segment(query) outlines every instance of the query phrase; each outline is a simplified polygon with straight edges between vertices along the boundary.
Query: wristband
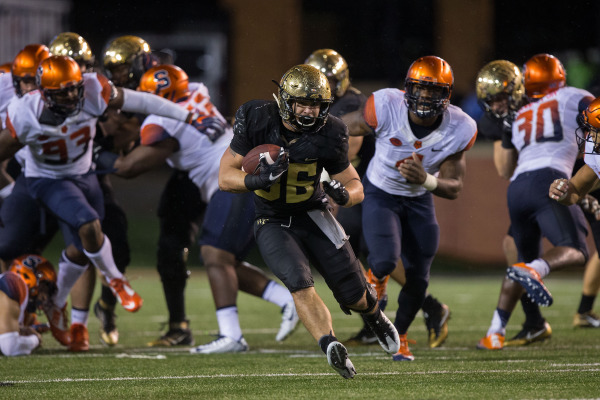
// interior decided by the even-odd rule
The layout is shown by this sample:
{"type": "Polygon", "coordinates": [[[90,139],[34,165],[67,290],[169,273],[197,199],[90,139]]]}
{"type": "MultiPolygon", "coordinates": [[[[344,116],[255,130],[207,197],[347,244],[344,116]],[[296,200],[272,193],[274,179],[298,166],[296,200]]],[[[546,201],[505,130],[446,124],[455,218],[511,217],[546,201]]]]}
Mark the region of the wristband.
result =
{"type": "Polygon", "coordinates": [[[262,182],[258,176],[250,174],[247,174],[244,179],[244,183],[246,187],[249,191],[253,191],[257,190],[262,189],[264,185],[263,186],[262,182]]]}
{"type": "Polygon", "coordinates": [[[426,178],[422,185],[420,185],[426,189],[426,190],[431,191],[435,190],[437,188],[438,184],[438,179],[434,176],[428,173],[426,178]]]}
{"type": "Polygon", "coordinates": [[[6,199],[11,193],[15,185],[15,183],[14,181],[0,189],[0,199],[6,199]]]}

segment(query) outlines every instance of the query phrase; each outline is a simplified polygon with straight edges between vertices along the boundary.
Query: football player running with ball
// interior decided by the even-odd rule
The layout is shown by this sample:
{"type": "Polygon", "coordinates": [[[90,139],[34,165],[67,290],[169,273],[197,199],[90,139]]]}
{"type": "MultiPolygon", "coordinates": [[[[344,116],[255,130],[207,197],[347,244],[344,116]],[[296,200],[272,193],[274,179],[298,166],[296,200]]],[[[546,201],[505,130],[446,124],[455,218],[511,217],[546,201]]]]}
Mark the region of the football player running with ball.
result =
{"type": "Polygon", "coordinates": [[[426,56],[414,61],[407,72],[405,92],[394,88],[378,90],[371,95],[361,110],[345,115],[342,119],[347,125],[351,135],[374,135],[376,139],[376,152],[367,169],[365,183],[365,200],[363,204],[363,230],[369,251],[368,261],[374,284],[385,283],[401,258],[405,270],[406,282],[399,295],[395,325],[400,335],[400,350],[392,359],[399,361],[413,361],[414,357],[408,346],[407,331],[426,298],[431,266],[439,245],[439,228],[435,215],[433,195],[455,200],[462,188],[466,168],[465,153],[473,144],[477,135],[475,122],[459,108],[449,104],[454,80],[450,65],[438,56],[426,56]]]}
{"type": "Polygon", "coordinates": [[[363,189],[358,174],[348,160],[348,136],[346,126],[337,118],[328,115],[332,94],[326,77],[313,66],[302,64],[293,67],[282,76],[275,101],[253,100],[242,105],[237,111],[234,126],[234,138],[221,160],[219,175],[219,185],[222,190],[237,192],[253,191],[256,210],[254,226],[255,237],[264,260],[273,273],[283,282],[292,293],[300,319],[326,355],[330,366],[345,378],[352,378],[356,372],[344,345],[338,341],[333,331],[331,314],[315,290],[309,262],[320,272],[344,312],[357,311],[375,332],[383,349],[389,353],[395,353],[400,346],[396,329],[378,307],[376,295],[365,279],[360,263],[352,250],[346,234],[327,208],[326,192],[337,204],[347,207],[360,203],[363,198],[363,189]],[[262,159],[258,176],[247,174],[241,169],[244,156],[256,146],[266,143],[282,146],[279,156],[272,165],[262,159]],[[333,180],[321,188],[320,179],[324,167],[333,180]]]}
{"type": "MultiPolygon", "coordinates": [[[[218,161],[233,137],[231,127],[212,103],[207,89],[203,84],[189,81],[188,75],[176,65],[161,65],[150,68],[141,78],[138,90],[157,94],[172,101],[183,109],[191,109],[198,113],[203,127],[200,131],[191,126],[173,119],[150,115],[142,123],[140,144],[124,157],[110,152],[101,153],[97,160],[107,169],[114,169],[117,175],[127,178],[132,178],[166,162],[178,172],[167,184],[159,206],[166,210],[161,217],[161,227],[169,236],[161,236],[158,246],[165,246],[164,240],[169,238],[169,247],[180,246],[179,253],[183,254],[201,225],[199,241],[202,261],[206,268],[216,309],[219,334],[215,341],[190,349],[195,354],[229,353],[248,351],[248,345],[243,336],[238,317],[237,294],[241,290],[280,306],[284,317],[276,340],[282,341],[295,329],[298,319],[292,298],[287,290],[267,277],[262,271],[243,261],[253,244],[252,225],[254,210],[250,193],[237,195],[218,190],[218,161]]],[[[194,345],[185,312],[185,288],[189,273],[183,256],[180,263],[160,264],[158,268],[168,308],[170,331],[179,328],[179,332],[168,332],[149,346],[194,345]],[[174,284],[180,289],[172,292],[174,284]],[[187,340],[176,340],[182,337],[187,340]]]]}

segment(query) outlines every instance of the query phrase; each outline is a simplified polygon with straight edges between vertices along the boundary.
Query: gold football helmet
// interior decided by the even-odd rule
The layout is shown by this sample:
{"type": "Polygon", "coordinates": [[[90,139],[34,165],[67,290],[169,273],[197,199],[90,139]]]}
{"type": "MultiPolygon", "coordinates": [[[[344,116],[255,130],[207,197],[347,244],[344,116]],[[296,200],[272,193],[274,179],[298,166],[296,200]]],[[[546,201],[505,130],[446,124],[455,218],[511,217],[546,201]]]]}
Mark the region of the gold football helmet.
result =
{"type": "Polygon", "coordinates": [[[476,79],[476,91],[478,100],[483,109],[488,113],[497,118],[514,120],[517,111],[523,105],[525,90],[523,82],[523,75],[517,66],[511,62],[506,60],[495,60],[485,65],[479,72],[476,79]],[[494,102],[503,102],[506,101],[506,107],[502,108],[494,107],[494,102]]]}
{"type": "Polygon", "coordinates": [[[305,64],[311,65],[315,67],[329,79],[331,88],[335,93],[338,98],[344,95],[350,84],[348,64],[342,56],[334,50],[330,49],[320,49],[315,51],[305,60],[305,64]]]}
{"type": "Polygon", "coordinates": [[[333,100],[327,77],[316,68],[311,65],[305,64],[301,64],[293,67],[284,74],[278,86],[279,90],[278,95],[274,96],[277,102],[279,109],[279,113],[282,119],[300,132],[316,132],[324,126],[328,118],[330,106],[333,100]],[[316,117],[304,115],[299,115],[295,113],[295,104],[298,102],[319,106],[319,111],[316,117]]]}
{"type": "Polygon", "coordinates": [[[49,45],[50,54],[57,55],[68,56],[74,59],[80,66],[83,70],[85,67],[85,72],[90,72],[94,64],[95,58],[88,43],[83,37],[76,33],[72,32],[63,32],[56,35],[49,45]]]}
{"type": "Polygon", "coordinates": [[[141,38],[136,36],[126,35],[117,38],[110,42],[104,53],[103,63],[106,74],[116,85],[132,89],[136,89],[143,73],[153,66],[157,64],[157,60],[152,56],[149,44],[141,38]]]}
{"type": "Polygon", "coordinates": [[[600,154],[600,96],[589,104],[587,108],[577,115],[577,121],[579,126],[576,131],[576,135],[580,150],[583,154],[593,154],[597,155],[600,154]],[[585,146],[586,140],[594,144],[592,151],[586,151],[585,146]]]}

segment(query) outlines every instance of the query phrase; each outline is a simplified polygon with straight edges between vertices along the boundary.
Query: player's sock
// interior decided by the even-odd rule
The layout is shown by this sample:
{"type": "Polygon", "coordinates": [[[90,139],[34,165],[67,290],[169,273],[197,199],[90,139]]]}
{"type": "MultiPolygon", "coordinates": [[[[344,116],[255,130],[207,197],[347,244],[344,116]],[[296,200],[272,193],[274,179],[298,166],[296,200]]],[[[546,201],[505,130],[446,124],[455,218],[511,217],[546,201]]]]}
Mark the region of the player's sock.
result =
{"type": "Polygon", "coordinates": [[[331,331],[329,335],[324,335],[319,339],[318,343],[320,347],[325,354],[327,354],[327,349],[330,343],[339,340],[333,335],[331,331]]]}
{"type": "Polygon", "coordinates": [[[230,307],[219,308],[216,312],[220,335],[229,337],[237,341],[239,341],[242,337],[242,333],[239,321],[238,315],[238,311],[236,306],[228,306],[230,307]]]}
{"type": "Polygon", "coordinates": [[[115,278],[123,279],[123,275],[118,269],[114,261],[112,254],[112,247],[109,238],[104,234],[104,241],[100,249],[95,253],[91,253],[84,249],[85,254],[96,267],[105,277],[109,282],[115,278]]]}
{"type": "Polygon", "coordinates": [[[54,303],[58,308],[62,308],[66,304],[68,296],[72,288],[81,275],[84,273],[88,266],[88,264],[84,265],[80,265],[76,264],[67,258],[65,250],[63,251],[58,265],[57,286],[58,290],[54,299],[54,303]]]}
{"type": "Polygon", "coordinates": [[[89,309],[83,310],[72,307],[71,312],[71,323],[74,324],[80,324],[86,326],[87,326],[89,313],[89,309]]]}
{"type": "Polygon", "coordinates": [[[593,306],[596,296],[589,296],[582,294],[579,307],[577,312],[580,314],[584,314],[592,310],[593,306]]]}
{"type": "Polygon", "coordinates": [[[285,306],[289,302],[293,301],[292,295],[290,293],[286,288],[272,280],[266,285],[262,295],[262,299],[275,304],[281,308],[285,306]]]}
{"type": "Polygon", "coordinates": [[[488,330],[487,335],[488,336],[494,333],[499,333],[505,336],[506,326],[510,317],[511,313],[497,308],[494,313],[491,324],[488,330]]]}
{"type": "Polygon", "coordinates": [[[525,264],[530,267],[536,271],[540,276],[542,278],[546,277],[549,273],[550,272],[550,268],[547,262],[540,258],[528,263],[525,264]]]}
{"type": "Polygon", "coordinates": [[[109,287],[102,285],[101,288],[101,296],[102,306],[106,309],[114,308],[117,302],[117,300],[111,289],[109,287]]]}

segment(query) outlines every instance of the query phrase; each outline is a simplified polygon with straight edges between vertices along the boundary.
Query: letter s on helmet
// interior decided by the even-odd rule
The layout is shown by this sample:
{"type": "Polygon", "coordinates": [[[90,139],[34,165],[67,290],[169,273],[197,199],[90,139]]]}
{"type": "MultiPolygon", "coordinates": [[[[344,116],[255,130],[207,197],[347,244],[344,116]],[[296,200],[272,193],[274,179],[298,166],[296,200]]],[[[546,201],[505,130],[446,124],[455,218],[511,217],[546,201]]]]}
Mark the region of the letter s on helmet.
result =
{"type": "Polygon", "coordinates": [[[175,102],[185,99],[190,94],[188,86],[189,80],[188,75],[181,68],[174,65],[165,65],[167,64],[153,67],[146,71],[140,80],[140,84],[138,90],[155,94],[175,102]]]}

